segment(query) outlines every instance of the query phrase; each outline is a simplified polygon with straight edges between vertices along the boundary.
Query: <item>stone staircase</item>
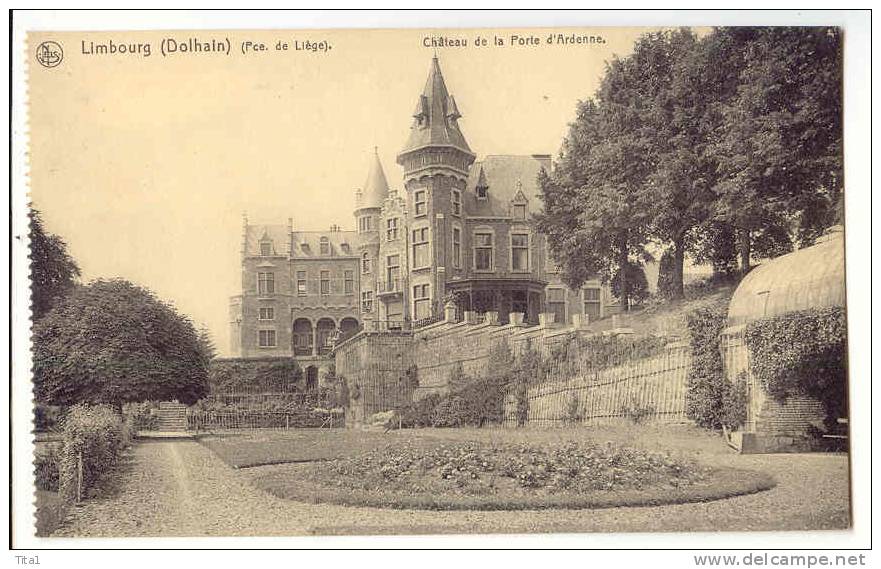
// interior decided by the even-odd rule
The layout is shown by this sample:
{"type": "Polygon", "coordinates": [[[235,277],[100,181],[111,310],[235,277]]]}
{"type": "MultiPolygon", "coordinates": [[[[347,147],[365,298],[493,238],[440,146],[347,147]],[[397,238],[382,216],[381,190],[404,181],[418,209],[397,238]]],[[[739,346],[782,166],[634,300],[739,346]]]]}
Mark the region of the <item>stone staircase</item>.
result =
{"type": "Polygon", "coordinates": [[[157,430],[160,432],[185,432],[187,429],[186,406],[182,404],[174,402],[160,402],[159,408],[157,430]]]}

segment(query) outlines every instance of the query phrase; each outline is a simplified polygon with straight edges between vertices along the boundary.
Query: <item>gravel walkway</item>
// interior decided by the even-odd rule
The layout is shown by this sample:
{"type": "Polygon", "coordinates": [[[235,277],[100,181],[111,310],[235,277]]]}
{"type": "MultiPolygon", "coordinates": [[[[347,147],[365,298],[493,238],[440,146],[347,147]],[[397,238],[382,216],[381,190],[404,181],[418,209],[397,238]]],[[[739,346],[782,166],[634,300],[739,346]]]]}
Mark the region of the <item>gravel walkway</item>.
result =
{"type": "Polygon", "coordinates": [[[282,465],[233,470],[202,445],[192,441],[144,442],[134,446],[131,463],[121,478],[119,487],[107,497],[94,499],[70,510],[67,521],[52,535],[58,537],[195,536],[338,534],[396,534],[459,533],[718,531],[837,529],[848,527],[848,463],[846,455],[803,454],[701,457],[714,464],[762,470],[775,474],[780,485],[768,492],[707,503],[656,507],[574,511],[456,512],[399,511],[326,505],[311,505],[275,498],[251,485],[248,478],[266,469],[286,467],[282,465]]]}

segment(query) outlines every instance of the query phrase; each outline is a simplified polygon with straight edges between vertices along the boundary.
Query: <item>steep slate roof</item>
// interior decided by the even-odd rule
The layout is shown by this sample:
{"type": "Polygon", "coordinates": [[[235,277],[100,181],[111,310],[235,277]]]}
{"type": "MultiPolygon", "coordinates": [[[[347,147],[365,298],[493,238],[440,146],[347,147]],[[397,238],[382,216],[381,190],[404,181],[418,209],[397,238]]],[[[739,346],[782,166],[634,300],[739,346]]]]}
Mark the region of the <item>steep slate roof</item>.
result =
{"type": "Polygon", "coordinates": [[[461,116],[455,101],[448,91],[436,55],[432,60],[430,71],[422,94],[417,101],[413,114],[414,120],[407,143],[400,154],[404,154],[411,151],[428,146],[452,146],[469,154],[473,154],[458,125],[457,121],[461,116]]]}
{"type": "Polygon", "coordinates": [[[353,231],[295,231],[292,233],[293,245],[292,258],[328,258],[320,254],[320,243],[321,237],[327,237],[331,248],[330,257],[351,256],[357,256],[357,232],[353,231]]]}
{"type": "Polygon", "coordinates": [[[374,154],[361,196],[361,200],[358,206],[359,208],[380,208],[389,194],[389,185],[376,148],[374,154]]]}
{"type": "Polygon", "coordinates": [[[250,225],[246,225],[245,244],[245,256],[260,256],[260,243],[265,237],[271,240],[273,247],[273,253],[276,255],[288,256],[289,252],[289,229],[287,225],[267,224],[260,224],[250,225]]]}
{"type": "Polygon", "coordinates": [[[527,213],[537,212],[541,208],[540,191],[537,181],[538,173],[547,162],[547,158],[528,155],[490,155],[472,165],[470,171],[463,200],[466,212],[473,216],[510,216],[510,205],[520,190],[528,201],[527,213]],[[476,189],[479,183],[488,186],[487,199],[478,199],[476,189]]]}

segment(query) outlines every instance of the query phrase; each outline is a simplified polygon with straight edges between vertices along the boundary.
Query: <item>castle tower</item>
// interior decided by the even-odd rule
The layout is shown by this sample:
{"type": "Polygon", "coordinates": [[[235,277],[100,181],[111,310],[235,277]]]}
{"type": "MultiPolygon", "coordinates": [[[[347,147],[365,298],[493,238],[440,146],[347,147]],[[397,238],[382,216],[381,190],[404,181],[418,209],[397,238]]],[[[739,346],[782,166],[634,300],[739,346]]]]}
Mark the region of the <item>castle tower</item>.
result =
{"type": "Polygon", "coordinates": [[[397,157],[397,161],[404,169],[404,184],[407,196],[407,221],[410,249],[408,270],[412,317],[417,320],[439,314],[442,310],[441,304],[445,294],[452,251],[452,232],[457,228],[461,239],[464,214],[463,201],[469,168],[476,158],[457,124],[461,114],[453,97],[449,94],[436,55],[432,60],[428,77],[413,114],[413,121],[407,143],[397,157]]]}
{"type": "Polygon", "coordinates": [[[359,253],[361,257],[359,269],[360,275],[360,302],[363,320],[377,320],[377,289],[381,276],[379,258],[380,236],[380,216],[382,207],[389,193],[388,183],[378,155],[378,150],[374,147],[374,152],[363,189],[356,190],[354,215],[357,223],[359,253]]]}

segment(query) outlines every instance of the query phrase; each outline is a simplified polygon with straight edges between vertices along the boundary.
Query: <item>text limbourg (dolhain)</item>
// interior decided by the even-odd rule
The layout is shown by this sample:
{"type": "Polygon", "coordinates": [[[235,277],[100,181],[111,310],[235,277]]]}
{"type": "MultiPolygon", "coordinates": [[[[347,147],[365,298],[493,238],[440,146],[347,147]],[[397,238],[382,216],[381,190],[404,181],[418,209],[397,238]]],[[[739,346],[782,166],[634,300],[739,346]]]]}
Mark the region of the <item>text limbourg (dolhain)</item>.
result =
{"type": "MultiPolygon", "coordinates": [[[[161,50],[163,57],[178,54],[191,54],[212,53],[229,54],[230,48],[230,43],[228,39],[224,38],[219,39],[213,38],[206,40],[197,37],[181,38],[173,38],[169,37],[161,40],[161,50]]],[[[109,55],[132,55],[146,57],[150,57],[153,51],[153,45],[148,42],[120,42],[112,40],[104,41],[91,41],[81,40],[81,54],[86,55],[98,56],[109,55]]]]}

